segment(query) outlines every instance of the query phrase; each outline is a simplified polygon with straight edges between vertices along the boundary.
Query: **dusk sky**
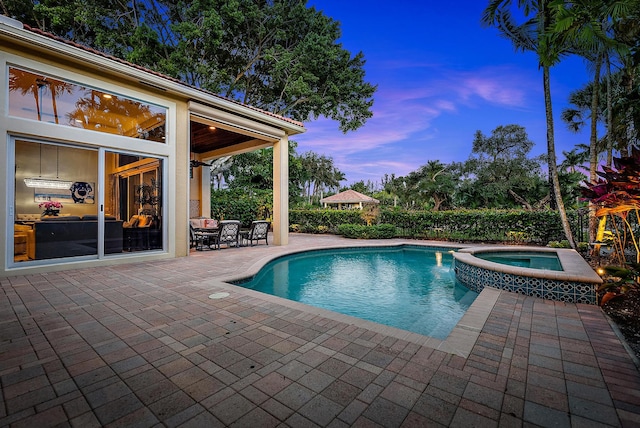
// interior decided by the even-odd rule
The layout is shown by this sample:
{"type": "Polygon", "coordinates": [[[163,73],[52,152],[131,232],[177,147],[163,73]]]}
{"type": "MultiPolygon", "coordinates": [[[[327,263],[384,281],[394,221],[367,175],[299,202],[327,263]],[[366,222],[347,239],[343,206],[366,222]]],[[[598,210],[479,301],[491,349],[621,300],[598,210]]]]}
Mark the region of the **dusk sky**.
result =
{"type": "MultiPolygon", "coordinates": [[[[332,157],[336,166],[347,175],[343,186],[362,180],[379,184],[384,174],[405,175],[432,160],[439,160],[444,163],[466,160],[470,155],[475,132],[479,130],[488,136],[496,126],[514,124],[523,125],[535,146],[532,156],[546,153],[546,135],[542,77],[535,54],[516,52],[510,41],[500,36],[496,29],[482,27],[479,21],[488,0],[461,0],[454,2],[399,0],[393,2],[377,0],[310,0],[308,4],[341,23],[343,47],[353,54],[363,51],[366,61],[366,81],[378,85],[373,108],[373,117],[359,130],[343,134],[335,121],[323,119],[306,123],[307,132],[292,139],[298,142],[297,153],[312,151],[332,157]]],[[[551,69],[551,80],[558,161],[563,159],[562,150],[570,150],[578,143],[588,143],[588,131],[572,134],[560,119],[561,111],[567,106],[568,93],[583,86],[589,79],[584,62],[580,58],[570,57],[551,69]]]]}

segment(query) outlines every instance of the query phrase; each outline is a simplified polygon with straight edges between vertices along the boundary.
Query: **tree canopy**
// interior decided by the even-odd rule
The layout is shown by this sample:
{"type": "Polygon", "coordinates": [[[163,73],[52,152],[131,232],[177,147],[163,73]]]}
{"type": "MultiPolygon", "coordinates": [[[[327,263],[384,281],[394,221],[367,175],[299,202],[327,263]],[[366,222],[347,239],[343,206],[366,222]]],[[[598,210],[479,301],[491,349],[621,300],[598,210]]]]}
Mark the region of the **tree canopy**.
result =
{"type": "Polygon", "coordinates": [[[465,164],[463,170],[465,177],[470,175],[475,178],[472,186],[467,186],[467,194],[486,207],[503,207],[511,204],[520,205],[524,203],[533,205],[548,192],[540,190],[545,184],[540,172],[540,164],[544,158],[530,158],[529,154],[535,144],[529,138],[524,128],[518,125],[509,125],[496,127],[488,137],[480,131],[476,131],[471,155],[465,164]]]}
{"type": "Polygon", "coordinates": [[[0,12],[30,25],[181,80],[187,83],[282,116],[304,122],[323,116],[337,121],[342,132],[358,129],[372,116],[371,109],[376,86],[365,80],[365,60],[362,51],[353,55],[338,42],[341,36],[340,23],[307,5],[305,0],[192,0],[163,0],[124,2],[111,0],[1,0],[0,12]]]}

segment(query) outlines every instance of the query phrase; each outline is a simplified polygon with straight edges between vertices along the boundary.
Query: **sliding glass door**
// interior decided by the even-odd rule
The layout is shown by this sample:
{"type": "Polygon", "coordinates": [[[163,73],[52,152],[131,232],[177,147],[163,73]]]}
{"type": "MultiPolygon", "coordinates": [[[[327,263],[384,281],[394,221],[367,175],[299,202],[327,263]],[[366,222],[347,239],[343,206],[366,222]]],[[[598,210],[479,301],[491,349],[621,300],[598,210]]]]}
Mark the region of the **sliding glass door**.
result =
{"type": "Polygon", "coordinates": [[[13,142],[15,163],[13,199],[13,264],[38,263],[52,260],[119,256],[144,251],[162,250],[164,246],[162,197],[163,159],[74,145],[15,138],[13,142]]]}
{"type": "Polygon", "coordinates": [[[107,165],[105,182],[109,184],[107,192],[109,201],[104,207],[112,212],[117,213],[118,218],[123,220],[123,252],[134,252],[163,249],[162,198],[163,191],[162,184],[163,160],[158,158],[138,156],[114,152],[106,152],[105,159],[107,165]]]}
{"type": "Polygon", "coordinates": [[[98,257],[98,206],[97,202],[98,176],[98,150],[52,143],[16,139],[15,144],[14,228],[13,262],[22,262],[84,256],[98,257]]]}

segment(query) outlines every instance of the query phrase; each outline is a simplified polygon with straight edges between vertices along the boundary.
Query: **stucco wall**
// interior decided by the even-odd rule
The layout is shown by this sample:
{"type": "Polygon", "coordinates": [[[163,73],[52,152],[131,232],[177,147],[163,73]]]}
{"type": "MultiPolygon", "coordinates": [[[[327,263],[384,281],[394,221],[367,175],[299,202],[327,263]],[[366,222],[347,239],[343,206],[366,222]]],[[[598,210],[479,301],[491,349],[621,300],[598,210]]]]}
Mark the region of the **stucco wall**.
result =
{"type": "MultiPolygon", "coordinates": [[[[0,46],[0,82],[8,82],[7,67],[9,65],[60,78],[64,80],[95,88],[168,108],[167,123],[167,135],[164,143],[140,140],[8,116],[5,103],[0,103],[0,150],[1,155],[0,168],[8,173],[0,175],[0,195],[11,209],[0,211],[0,223],[5,231],[2,235],[0,249],[0,276],[12,275],[29,272],[41,272],[103,264],[127,263],[135,261],[188,255],[187,219],[188,215],[188,173],[189,131],[186,101],[159,90],[154,90],[144,85],[136,85],[115,74],[94,68],[82,61],[76,61],[72,58],[58,58],[47,50],[40,51],[38,47],[17,46],[2,42],[0,46]],[[13,154],[9,144],[8,135],[21,139],[76,145],[94,150],[70,149],[60,149],[73,152],[73,156],[62,156],[58,166],[60,179],[97,182],[98,148],[103,147],[116,151],[132,151],[162,158],[166,160],[165,186],[166,244],[164,252],[123,254],[116,257],[41,265],[31,263],[27,266],[21,264],[9,269],[10,256],[13,251],[13,222],[9,220],[9,215],[15,212],[38,212],[32,190],[6,181],[12,176],[8,172],[16,170],[16,179],[39,175],[39,153],[30,153],[27,159],[17,159],[19,171],[15,169],[13,154]],[[16,205],[6,192],[15,187],[16,205]]],[[[97,204],[86,206],[64,206],[64,214],[83,215],[87,210],[97,213],[97,204]]],[[[44,150],[43,155],[50,159],[55,154],[46,152],[53,146],[42,145],[49,148],[44,150]]]]}

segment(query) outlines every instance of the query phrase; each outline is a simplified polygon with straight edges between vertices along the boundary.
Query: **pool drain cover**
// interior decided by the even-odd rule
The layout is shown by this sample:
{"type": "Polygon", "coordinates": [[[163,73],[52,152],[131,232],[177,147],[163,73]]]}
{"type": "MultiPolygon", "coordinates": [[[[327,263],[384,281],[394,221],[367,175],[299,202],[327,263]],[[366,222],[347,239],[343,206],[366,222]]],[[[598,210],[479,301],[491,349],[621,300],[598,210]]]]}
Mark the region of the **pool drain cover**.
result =
{"type": "Polygon", "coordinates": [[[227,292],[219,292],[209,295],[210,300],[211,299],[221,299],[229,296],[229,293],[227,292]]]}

